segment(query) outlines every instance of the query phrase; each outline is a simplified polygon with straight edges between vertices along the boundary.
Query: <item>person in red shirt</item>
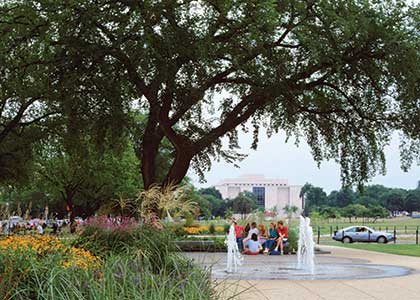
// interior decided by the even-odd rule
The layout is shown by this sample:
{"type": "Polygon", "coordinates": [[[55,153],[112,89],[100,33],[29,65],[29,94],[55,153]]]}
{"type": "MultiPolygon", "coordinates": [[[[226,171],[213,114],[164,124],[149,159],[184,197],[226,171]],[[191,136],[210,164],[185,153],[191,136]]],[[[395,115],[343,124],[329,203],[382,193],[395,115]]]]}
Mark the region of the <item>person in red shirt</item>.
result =
{"type": "Polygon", "coordinates": [[[279,221],[278,223],[277,230],[278,235],[277,244],[275,250],[276,251],[278,251],[279,246],[280,248],[280,254],[283,255],[283,250],[284,242],[285,244],[288,240],[288,229],[285,225],[284,227],[283,221],[279,221]]]}
{"type": "Polygon", "coordinates": [[[235,231],[236,239],[238,245],[238,249],[241,253],[243,250],[243,241],[242,234],[243,236],[244,227],[240,225],[238,225],[236,220],[234,220],[233,223],[234,223],[234,227],[235,231]]]}

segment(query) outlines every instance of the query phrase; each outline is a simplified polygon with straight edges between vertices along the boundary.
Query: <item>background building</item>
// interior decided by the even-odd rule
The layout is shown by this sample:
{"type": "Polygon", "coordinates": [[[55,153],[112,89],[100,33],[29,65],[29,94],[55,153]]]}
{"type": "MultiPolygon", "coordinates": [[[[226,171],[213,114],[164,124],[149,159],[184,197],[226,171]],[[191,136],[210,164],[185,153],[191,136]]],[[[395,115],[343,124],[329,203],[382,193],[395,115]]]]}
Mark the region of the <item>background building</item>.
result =
{"type": "Polygon", "coordinates": [[[289,185],[287,179],[272,179],[266,178],[262,175],[243,175],[238,178],[230,179],[224,179],[217,185],[215,187],[222,195],[223,199],[234,199],[240,192],[247,191],[254,193],[256,196],[258,205],[265,208],[266,210],[270,210],[275,207],[280,215],[284,215],[283,209],[286,205],[295,206],[299,209],[298,213],[301,213],[304,207],[303,201],[299,196],[302,186],[298,185],[289,185]]]}

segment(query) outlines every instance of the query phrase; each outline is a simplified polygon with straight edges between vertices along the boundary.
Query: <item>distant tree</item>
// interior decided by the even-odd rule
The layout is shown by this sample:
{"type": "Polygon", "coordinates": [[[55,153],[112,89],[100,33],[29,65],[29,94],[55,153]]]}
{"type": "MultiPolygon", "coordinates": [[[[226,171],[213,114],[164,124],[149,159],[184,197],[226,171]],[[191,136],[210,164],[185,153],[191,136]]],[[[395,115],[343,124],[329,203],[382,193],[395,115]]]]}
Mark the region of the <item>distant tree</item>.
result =
{"type": "Polygon", "coordinates": [[[297,206],[291,205],[293,206],[287,205],[283,208],[283,210],[287,216],[288,220],[289,227],[291,224],[291,220],[293,217],[297,212],[299,208],[297,206]]]}
{"type": "Polygon", "coordinates": [[[420,211],[420,189],[418,189],[409,191],[408,192],[405,197],[404,202],[405,206],[404,206],[406,211],[411,212],[416,211],[420,211]]]}
{"type": "Polygon", "coordinates": [[[314,210],[310,212],[309,216],[311,220],[311,224],[313,225],[317,223],[319,221],[323,219],[323,217],[318,211],[314,210]]]}
{"type": "Polygon", "coordinates": [[[225,206],[226,201],[220,199],[215,197],[212,195],[205,194],[201,194],[201,196],[205,198],[208,201],[210,208],[211,215],[216,217],[219,216],[224,216],[225,206]]]}
{"type": "Polygon", "coordinates": [[[210,195],[216,198],[221,199],[222,199],[222,196],[220,192],[214,187],[210,187],[206,188],[201,188],[198,192],[204,195],[210,195]]]}
{"type": "Polygon", "coordinates": [[[120,197],[134,197],[141,187],[140,175],[138,169],[139,162],[135,155],[133,147],[127,140],[121,145],[122,151],[117,151],[106,147],[101,151],[91,143],[90,135],[85,135],[83,140],[79,140],[78,145],[67,146],[65,140],[57,136],[44,142],[37,147],[33,177],[31,179],[39,189],[47,194],[56,201],[48,204],[58,212],[67,211],[72,219],[75,215],[88,216],[92,215],[103,205],[120,197]]]}
{"type": "Polygon", "coordinates": [[[204,197],[205,196],[199,194],[197,197],[196,197],[191,200],[198,204],[197,205],[199,215],[204,217],[204,218],[208,220],[211,219],[212,215],[212,208],[211,204],[208,200],[208,198],[204,197]]]}
{"type": "Polygon", "coordinates": [[[234,212],[232,208],[233,207],[228,207],[227,205],[225,212],[225,218],[228,219],[232,217],[234,212]]]}
{"type": "Polygon", "coordinates": [[[251,213],[253,211],[258,208],[255,195],[249,192],[241,192],[240,194],[231,201],[231,206],[233,210],[236,213],[240,213],[244,218],[244,215],[251,213]]]}
{"type": "Polygon", "coordinates": [[[305,213],[307,214],[314,209],[319,209],[319,208],[327,203],[327,195],[323,190],[323,189],[319,187],[315,187],[312,185],[308,183],[306,183],[301,190],[300,195],[304,199],[305,209],[305,213]]]}
{"type": "Polygon", "coordinates": [[[339,209],[335,207],[327,206],[325,206],[320,209],[320,214],[321,214],[323,218],[328,219],[326,220],[340,218],[341,216],[339,209]]]}
{"type": "Polygon", "coordinates": [[[343,188],[340,190],[331,192],[329,196],[328,197],[328,203],[332,206],[341,207],[345,207],[353,203],[355,203],[354,202],[356,198],[355,194],[353,190],[349,188],[343,188]]]}
{"type": "Polygon", "coordinates": [[[388,216],[389,216],[389,211],[385,208],[381,206],[377,205],[375,206],[368,207],[367,217],[370,217],[375,218],[374,222],[379,218],[384,218],[388,216]]]}
{"type": "Polygon", "coordinates": [[[393,213],[397,211],[403,211],[405,207],[404,202],[404,200],[406,196],[406,191],[401,189],[390,189],[389,191],[381,196],[381,200],[383,204],[384,202],[384,207],[393,213]]]}
{"type": "Polygon", "coordinates": [[[365,206],[358,204],[351,204],[347,206],[343,208],[342,207],[341,213],[344,217],[348,217],[349,219],[350,224],[352,219],[352,218],[363,217],[367,216],[368,212],[368,210],[365,206]]]}

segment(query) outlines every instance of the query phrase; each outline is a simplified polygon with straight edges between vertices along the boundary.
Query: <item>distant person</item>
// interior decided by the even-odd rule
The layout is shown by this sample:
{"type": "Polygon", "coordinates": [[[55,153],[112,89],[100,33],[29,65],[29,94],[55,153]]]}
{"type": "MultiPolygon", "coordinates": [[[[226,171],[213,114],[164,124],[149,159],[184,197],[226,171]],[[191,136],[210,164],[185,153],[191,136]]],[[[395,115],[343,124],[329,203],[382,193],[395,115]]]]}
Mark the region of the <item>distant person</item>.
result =
{"type": "Polygon", "coordinates": [[[288,228],[285,226],[284,225],[283,221],[279,221],[277,225],[277,231],[278,235],[277,244],[275,250],[276,251],[278,251],[279,246],[280,248],[280,254],[283,255],[284,253],[284,245],[288,240],[288,228]]]}
{"type": "Polygon", "coordinates": [[[243,254],[252,255],[258,255],[260,250],[261,245],[260,244],[258,241],[258,235],[255,233],[253,233],[250,240],[248,240],[245,244],[245,250],[243,253],[243,254]]]}
{"type": "Polygon", "coordinates": [[[258,227],[258,240],[261,246],[264,248],[264,246],[267,240],[267,233],[264,224],[259,224],[258,227]]]}
{"type": "Polygon", "coordinates": [[[270,225],[267,236],[267,240],[265,244],[265,248],[264,253],[268,253],[273,247],[275,244],[276,246],[278,236],[276,226],[274,222],[271,222],[270,225]]]}
{"type": "Polygon", "coordinates": [[[247,237],[251,228],[250,225],[250,223],[247,223],[244,229],[244,236],[247,237]]]}
{"type": "Polygon", "coordinates": [[[58,227],[59,229],[58,223],[59,222],[55,221],[52,226],[53,232],[51,233],[56,234],[58,234],[58,227]]]}
{"type": "Polygon", "coordinates": [[[240,225],[238,225],[236,220],[233,221],[235,231],[236,239],[238,245],[238,249],[241,253],[243,250],[243,239],[242,234],[243,236],[244,227],[240,225]]]}
{"type": "Polygon", "coordinates": [[[39,235],[43,235],[44,231],[44,230],[43,226],[39,223],[37,223],[37,228],[36,226],[37,232],[39,235]]]}
{"type": "Polygon", "coordinates": [[[71,220],[70,225],[70,233],[72,233],[72,234],[76,232],[77,224],[75,221],[76,220],[71,220]]]}

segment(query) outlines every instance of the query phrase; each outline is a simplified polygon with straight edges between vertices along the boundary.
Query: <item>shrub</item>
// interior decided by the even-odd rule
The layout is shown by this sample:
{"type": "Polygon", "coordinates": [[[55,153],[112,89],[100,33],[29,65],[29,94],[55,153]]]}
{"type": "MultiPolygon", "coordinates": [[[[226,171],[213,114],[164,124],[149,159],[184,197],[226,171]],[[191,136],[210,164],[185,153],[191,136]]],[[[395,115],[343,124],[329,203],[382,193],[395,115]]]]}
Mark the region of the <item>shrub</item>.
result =
{"type": "Polygon", "coordinates": [[[165,266],[165,261],[170,253],[179,251],[170,232],[163,230],[157,230],[153,228],[145,226],[139,226],[128,230],[120,229],[106,229],[94,226],[86,226],[79,238],[72,242],[74,246],[86,249],[99,256],[104,257],[113,254],[127,254],[141,257],[150,261],[150,262],[157,271],[165,266]]]}
{"type": "Polygon", "coordinates": [[[99,227],[105,229],[122,229],[127,230],[135,228],[139,226],[139,225],[138,221],[133,218],[125,217],[118,217],[110,218],[106,216],[98,216],[100,217],[95,217],[87,219],[85,223],[86,226],[99,227]]]}
{"type": "Polygon", "coordinates": [[[187,227],[191,227],[194,223],[194,219],[192,214],[191,213],[187,213],[186,216],[185,226],[187,227]]]}
{"type": "Polygon", "coordinates": [[[289,251],[297,251],[298,247],[298,231],[294,228],[290,228],[288,234],[289,251]]]}
{"type": "Polygon", "coordinates": [[[219,226],[215,228],[215,231],[218,233],[224,233],[225,232],[225,228],[220,226],[219,226]]]}
{"type": "Polygon", "coordinates": [[[185,230],[184,231],[184,226],[179,224],[173,224],[165,226],[165,230],[172,233],[175,237],[182,237],[186,235],[187,234],[185,230]]]}
{"type": "Polygon", "coordinates": [[[215,226],[212,222],[209,227],[209,230],[208,230],[210,234],[215,234],[216,230],[215,226]]]}
{"type": "Polygon", "coordinates": [[[224,232],[228,234],[230,229],[230,225],[229,224],[225,224],[224,227],[224,232]]]}

